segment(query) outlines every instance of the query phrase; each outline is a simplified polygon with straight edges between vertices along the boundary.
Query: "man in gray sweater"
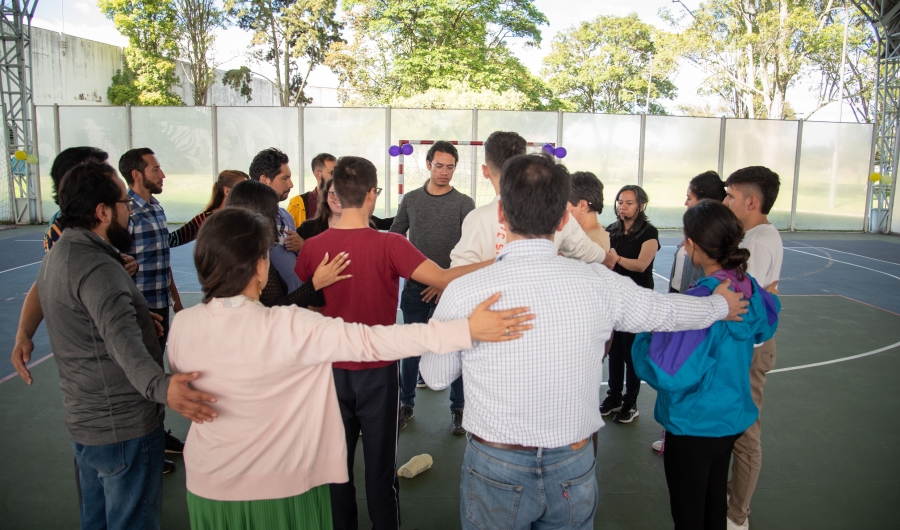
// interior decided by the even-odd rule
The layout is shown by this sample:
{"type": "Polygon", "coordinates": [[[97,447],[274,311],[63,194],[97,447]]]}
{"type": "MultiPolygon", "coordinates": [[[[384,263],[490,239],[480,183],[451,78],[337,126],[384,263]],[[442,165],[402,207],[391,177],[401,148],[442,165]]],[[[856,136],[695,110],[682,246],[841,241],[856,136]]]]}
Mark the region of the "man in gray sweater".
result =
{"type": "MultiPolygon", "coordinates": [[[[445,269],[450,267],[450,253],[460,239],[462,223],[468,213],[475,208],[474,200],[450,186],[458,161],[458,152],[455,146],[445,141],[437,141],[429,150],[426,156],[426,167],[430,172],[430,178],[423,187],[411,191],[404,196],[390,231],[401,234],[408,234],[409,241],[427,257],[445,269]]],[[[408,279],[401,295],[400,308],[403,314],[404,323],[427,323],[434,311],[441,292],[435,288],[408,279]]],[[[418,379],[419,357],[404,359],[401,363],[400,429],[404,428],[412,417],[418,379]]],[[[462,425],[464,402],[463,382],[461,376],[451,386],[451,434],[462,434],[466,432],[462,425]]]]}
{"type": "Polygon", "coordinates": [[[124,185],[113,168],[104,163],[89,162],[72,169],[62,183],[58,195],[64,231],[52,252],[43,257],[37,281],[38,293],[59,372],[66,425],[79,469],[82,494],[81,528],[134,529],[160,529],[164,443],[163,421],[166,404],[194,422],[212,421],[217,414],[201,402],[216,402],[212,396],[189,389],[188,383],[198,378],[198,373],[167,375],[164,371],[156,324],[142,295],[122,265],[120,253],[129,250],[132,240],[127,228],[131,203],[124,185]]]}

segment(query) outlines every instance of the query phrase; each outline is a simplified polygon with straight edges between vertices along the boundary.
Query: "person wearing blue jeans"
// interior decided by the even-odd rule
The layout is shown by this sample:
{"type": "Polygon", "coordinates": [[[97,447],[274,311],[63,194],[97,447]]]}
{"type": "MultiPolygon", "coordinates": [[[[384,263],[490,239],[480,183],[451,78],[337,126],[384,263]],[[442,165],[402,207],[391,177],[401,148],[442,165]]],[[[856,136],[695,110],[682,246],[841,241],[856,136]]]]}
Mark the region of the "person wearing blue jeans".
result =
{"type": "MultiPolygon", "coordinates": [[[[428,287],[412,280],[407,280],[402,292],[400,304],[404,323],[427,323],[432,316],[437,305],[436,301],[424,302],[422,298],[422,291],[428,287]]],[[[412,357],[401,360],[401,392],[400,396],[401,410],[401,419],[403,419],[404,407],[407,407],[405,421],[401,421],[401,429],[413,416],[412,411],[415,405],[416,389],[419,367],[420,357],[412,357]]],[[[465,404],[462,375],[451,384],[450,400],[451,418],[451,434],[462,434],[466,432],[462,425],[462,414],[465,404]]]]}
{"type": "Polygon", "coordinates": [[[80,506],[81,528],[86,529],[100,528],[157,529],[161,527],[162,497],[162,477],[165,443],[165,430],[161,427],[144,436],[126,441],[101,445],[87,445],[71,442],[79,470],[80,486],[83,498],[80,506]]]}

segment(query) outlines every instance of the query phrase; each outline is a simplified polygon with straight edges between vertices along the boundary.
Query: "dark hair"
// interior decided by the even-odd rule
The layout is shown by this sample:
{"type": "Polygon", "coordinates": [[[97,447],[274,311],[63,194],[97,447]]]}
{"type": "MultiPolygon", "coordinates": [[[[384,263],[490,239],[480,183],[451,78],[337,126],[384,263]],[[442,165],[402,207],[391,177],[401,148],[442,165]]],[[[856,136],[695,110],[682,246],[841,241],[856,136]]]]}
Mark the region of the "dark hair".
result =
{"type": "Polygon", "coordinates": [[[272,147],[261,151],[254,157],[249,168],[250,179],[258,181],[262,175],[272,179],[280,173],[282,165],[289,163],[288,155],[277,149],[272,147]]]}
{"type": "Polygon", "coordinates": [[[258,213],[246,208],[228,208],[207,219],[200,228],[194,250],[194,261],[203,294],[203,303],[209,302],[212,298],[236,296],[242,292],[255,274],[258,260],[266,256],[274,242],[271,226],[271,222],[258,213]]]}
{"type": "Polygon", "coordinates": [[[485,164],[490,168],[498,172],[502,169],[506,161],[516,156],[522,155],[526,153],[527,144],[524,138],[515,132],[511,132],[495,131],[484,141],[485,159],[485,164]]]}
{"type": "Polygon", "coordinates": [[[622,237],[627,236],[631,239],[635,239],[640,237],[650,224],[649,219],[646,214],[645,207],[649,202],[649,198],[646,192],[640,186],[634,185],[627,185],[622,187],[616,195],[614,202],[616,221],[606,229],[612,237],[622,237]],[[638,211],[630,232],[625,235],[625,229],[624,222],[619,216],[618,200],[624,191],[631,191],[635,194],[638,205],[638,211]]]}
{"type": "Polygon", "coordinates": [[[208,212],[216,209],[223,205],[226,198],[225,192],[225,188],[232,188],[238,183],[242,181],[249,180],[249,176],[244,172],[237,170],[225,170],[219,173],[217,180],[213,183],[212,194],[210,201],[206,206],[203,211],[208,212]]]}
{"type": "Polygon", "coordinates": [[[776,173],[765,167],[761,166],[751,166],[735,171],[729,176],[725,182],[725,186],[752,186],[755,192],[759,194],[761,201],[761,205],[760,210],[763,215],[767,215],[771,210],[777,198],[780,187],[780,178],[776,173]]]}
{"type": "Polygon", "coordinates": [[[343,208],[360,208],[364,203],[365,197],[369,190],[377,187],[377,170],[371,162],[364,158],[352,156],[340,157],[335,167],[333,176],[334,186],[343,208]]]}
{"type": "Polygon", "coordinates": [[[50,175],[52,182],[52,195],[53,201],[58,203],[57,195],[61,180],[65,174],[69,172],[73,167],[90,159],[102,163],[107,161],[108,157],[108,153],[96,147],[85,146],[68,148],[60,152],[54,160],[50,170],[50,175]]]}
{"type": "Polygon", "coordinates": [[[433,159],[436,152],[440,152],[452,155],[454,157],[455,163],[459,160],[458,150],[454,145],[446,141],[436,141],[428,151],[426,157],[426,162],[431,162],[433,159]]]}
{"type": "Polygon", "coordinates": [[[711,170],[700,174],[691,179],[689,186],[689,191],[699,199],[697,200],[708,199],[716,200],[720,202],[724,201],[726,196],[725,185],[721,180],[717,172],[711,170]]]}
{"type": "Polygon", "coordinates": [[[132,171],[136,170],[143,173],[148,165],[143,155],[156,155],[150,148],[136,148],[125,152],[120,158],[118,164],[119,171],[126,182],[130,186],[134,184],[134,180],[132,175],[132,171]]]}
{"type": "Polygon", "coordinates": [[[313,172],[324,167],[326,161],[336,161],[337,159],[332,155],[328,153],[320,153],[312,159],[311,164],[311,168],[313,172]]]}
{"type": "Polygon", "coordinates": [[[742,280],[747,268],[747,261],[751,255],[747,249],[739,248],[744,233],[742,224],[732,211],[721,202],[709,199],[703,199],[694,206],[688,209],[683,216],[683,229],[685,237],[690,239],[712,259],[727,270],[737,270],[738,279],[742,280]]]}
{"type": "Polygon", "coordinates": [[[92,229],[100,223],[95,214],[97,205],[102,204],[114,207],[121,198],[121,189],[114,180],[118,178],[114,169],[106,163],[89,160],[72,168],[65,174],[60,186],[58,197],[60,209],[59,223],[62,228],[77,228],[92,229]]]}
{"type": "Polygon", "coordinates": [[[319,194],[317,201],[317,211],[314,219],[323,221],[327,224],[333,213],[328,202],[328,196],[327,198],[329,187],[334,187],[334,179],[332,178],[324,181],[321,192],[319,194]]]}
{"type": "Polygon", "coordinates": [[[258,181],[246,180],[235,185],[229,194],[226,203],[226,209],[234,207],[243,207],[258,213],[266,219],[270,226],[270,233],[277,238],[277,229],[276,220],[279,214],[279,198],[277,193],[268,186],[258,181]]]}
{"type": "Polygon", "coordinates": [[[588,204],[589,210],[598,213],[602,213],[603,205],[603,184],[593,173],[580,171],[572,174],[572,190],[569,197],[569,203],[577,206],[581,200],[585,200],[588,204]]]}
{"type": "Polygon", "coordinates": [[[500,184],[500,192],[501,202],[508,229],[519,235],[535,237],[545,237],[555,234],[561,220],[565,214],[567,201],[571,191],[571,177],[565,166],[556,164],[552,157],[545,154],[518,155],[506,162],[503,168],[500,184]]]}

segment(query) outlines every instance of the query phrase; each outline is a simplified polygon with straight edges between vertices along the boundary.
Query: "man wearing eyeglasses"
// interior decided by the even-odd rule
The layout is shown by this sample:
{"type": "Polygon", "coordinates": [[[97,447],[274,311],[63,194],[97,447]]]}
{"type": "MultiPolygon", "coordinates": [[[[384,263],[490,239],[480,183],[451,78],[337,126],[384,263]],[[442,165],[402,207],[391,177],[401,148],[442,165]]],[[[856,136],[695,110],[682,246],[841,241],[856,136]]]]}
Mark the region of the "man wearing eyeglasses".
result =
{"type": "MultiPolygon", "coordinates": [[[[463,220],[475,207],[474,201],[454,188],[451,183],[459,159],[456,147],[447,141],[438,141],[433,144],[426,155],[426,167],[430,172],[430,177],[426,184],[405,194],[390,230],[395,233],[408,236],[409,240],[420,252],[443,268],[449,268],[451,263],[450,254],[460,239],[463,220]]],[[[440,296],[439,289],[408,279],[405,284],[400,302],[404,323],[427,323],[433,314],[440,296]]],[[[400,429],[404,428],[413,417],[418,376],[419,356],[401,360],[400,429]]],[[[462,424],[464,404],[463,382],[461,376],[451,386],[450,401],[451,423],[451,434],[465,434],[462,424]]]]}

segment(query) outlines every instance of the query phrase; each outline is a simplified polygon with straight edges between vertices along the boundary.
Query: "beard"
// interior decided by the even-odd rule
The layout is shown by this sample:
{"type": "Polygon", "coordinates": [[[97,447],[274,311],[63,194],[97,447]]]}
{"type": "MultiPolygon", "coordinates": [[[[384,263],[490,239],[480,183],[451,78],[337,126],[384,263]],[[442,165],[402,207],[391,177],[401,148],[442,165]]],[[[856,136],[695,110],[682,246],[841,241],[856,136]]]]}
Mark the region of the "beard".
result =
{"type": "Polygon", "coordinates": [[[132,237],[127,228],[122,226],[119,222],[117,212],[116,212],[107,230],[107,238],[110,244],[122,253],[129,253],[133,245],[132,237]]]}
{"type": "Polygon", "coordinates": [[[144,184],[145,188],[153,195],[160,194],[163,192],[162,182],[154,183],[145,181],[144,184]]]}

